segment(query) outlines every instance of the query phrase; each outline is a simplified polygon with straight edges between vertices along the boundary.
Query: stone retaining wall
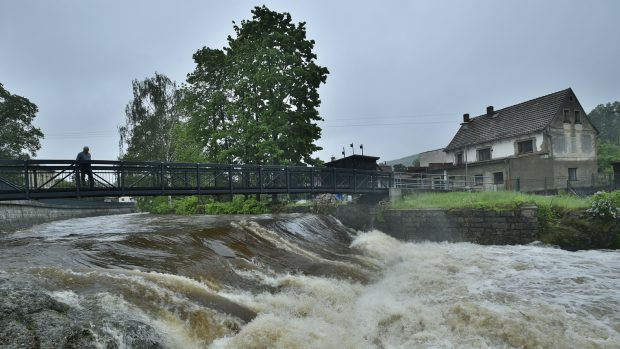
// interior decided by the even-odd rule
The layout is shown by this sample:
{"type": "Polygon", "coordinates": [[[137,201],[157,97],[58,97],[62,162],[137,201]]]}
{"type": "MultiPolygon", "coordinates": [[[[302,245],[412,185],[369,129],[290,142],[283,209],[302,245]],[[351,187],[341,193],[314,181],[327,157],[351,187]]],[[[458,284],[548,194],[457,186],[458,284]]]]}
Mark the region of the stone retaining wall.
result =
{"type": "Polygon", "coordinates": [[[470,242],[481,244],[526,244],[537,240],[539,235],[539,228],[537,214],[538,209],[534,206],[524,206],[512,211],[500,211],[469,209],[425,209],[385,210],[377,214],[374,221],[374,226],[378,229],[401,240],[416,241],[433,241],[470,242]]]}
{"type": "Polygon", "coordinates": [[[136,212],[136,207],[116,207],[102,204],[85,206],[48,204],[35,201],[8,201],[0,202],[0,232],[8,232],[27,228],[34,225],[57,220],[86,217],[130,213],[136,212]]]}

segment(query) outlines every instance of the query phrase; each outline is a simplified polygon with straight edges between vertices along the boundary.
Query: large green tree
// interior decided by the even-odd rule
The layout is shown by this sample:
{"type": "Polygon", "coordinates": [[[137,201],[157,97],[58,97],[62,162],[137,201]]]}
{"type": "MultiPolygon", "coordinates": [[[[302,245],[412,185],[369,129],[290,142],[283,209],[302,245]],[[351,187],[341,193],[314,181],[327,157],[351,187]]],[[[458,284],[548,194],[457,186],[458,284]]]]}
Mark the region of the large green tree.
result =
{"type": "Polygon", "coordinates": [[[601,141],[597,143],[597,157],[598,169],[599,173],[609,174],[613,172],[612,162],[620,161],[620,146],[609,142],[601,141]]]}
{"type": "Polygon", "coordinates": [[[154,77],[147,78],[141,81],[134,79],[132,83],[133,93],[133,99],[126,105],[126,118],[125,125],[119,127],[120,140],[119,145],[122,159],[129,160],[152,161],[175,161],[175,133],[183,119],[180,105],[181,97],[181,91],[177,88],[176,83],[163,74],[155,73],[154,77]]]}
{"type": "Polygon", "coordinates": [[[21,96],[12,94],[6,90],[0,82],[0,159],[7,159],[28,158],[36,155],[36,151],[41,147],[40,140],[44,137],[40,129],[33,126],[32,123],[38,111],[37,106],[26,98],[21,96]]]}
{"type": "Polygon", "coordinates": [[[290,13],[278,13],[263,6],[252,9],[252,19],[234,25],[235,37],[228,36],[228,46],[221,50],[204,47],[193,55],[197,67],[188,77],[187,105],[191,116],[190,127],[204,148],[210,160],[221,162],[267,164],[271,163],[299,165],[304,164],[316,164],[319,160],[311,157],[312,153],[322,149],[314,143],[320,138],[321,130],[317,123],[322,120],[317,109],[320,104],[318,88],[326,79],[329,70],[316,64],[316,56],[313,52],[315,42],[306,37],[305,23],[293,23],[290,13]]]}
{"type": "Polygon", "coordinates": [[[189,86],[186,90],[184,104],[190,116],[187,126],[187,134],[202,147],[203,154],[209,161],[219,163],[229,163],[234,162],[240,140],[236,135],[236,115],[228,110],[232,107],[233,93],[227,72],[227,56],[222,50],[203,48],[194,54],[193,58],[197,65],[195,70],[188,77],[189,86]]]}
{"type": "Polygon", "coordinates": [[[596,126],[600,133],[598,137],[600,141],[620,145],[620,102],[617,101],[612,103],[601,104],[594,108],[588,115],[588,117],[595,126],[596,126]]]}
{"type": "Polygon", "coordinates": [[[597,146],[597,155],[598,169],[599,173],[610,173],[613,171],[611,163],[616,161],[620,161],[620,102],[615,102],[611,103],[601,104],[594,108],[588,115],[589,119],[599,131],[597,146]]]}

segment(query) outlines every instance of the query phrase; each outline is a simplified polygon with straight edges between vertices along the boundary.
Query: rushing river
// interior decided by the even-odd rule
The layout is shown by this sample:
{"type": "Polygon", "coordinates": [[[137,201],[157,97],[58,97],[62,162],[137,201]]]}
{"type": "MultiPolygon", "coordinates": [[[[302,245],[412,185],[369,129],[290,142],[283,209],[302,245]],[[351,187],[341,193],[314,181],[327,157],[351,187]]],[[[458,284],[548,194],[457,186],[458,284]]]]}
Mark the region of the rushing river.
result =
{"type": "Polygon", "coordinates": [[[132,214],[52,222],[14,233],[0,233],[0,347],[159,348],[584,348],[620,348],[620,251],[569,252],[544,246],[482,246],[466,243],[405,243],[377,231],[355,233],[332,218],[305,214],[244,216],[199,216],[187,217],[132,214]]]}

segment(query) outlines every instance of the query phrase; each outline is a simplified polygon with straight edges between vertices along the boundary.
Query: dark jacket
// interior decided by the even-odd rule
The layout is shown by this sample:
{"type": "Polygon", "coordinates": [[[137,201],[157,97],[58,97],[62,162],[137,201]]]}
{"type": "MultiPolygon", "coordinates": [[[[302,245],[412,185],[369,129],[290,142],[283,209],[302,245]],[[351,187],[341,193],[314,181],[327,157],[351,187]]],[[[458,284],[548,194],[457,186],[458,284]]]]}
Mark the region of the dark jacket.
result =
{"type": "MultiPolygon", "coordinates": [[[[77,156],[76,161],[80,162],[84,162],[86,161],[90,162],[91,160],[91,155],[90,153],[80,152],[77,156]]],[[[90,166],[90,163],[85,163],[87,164],[80,164],[80,166],[90,166]]]]}

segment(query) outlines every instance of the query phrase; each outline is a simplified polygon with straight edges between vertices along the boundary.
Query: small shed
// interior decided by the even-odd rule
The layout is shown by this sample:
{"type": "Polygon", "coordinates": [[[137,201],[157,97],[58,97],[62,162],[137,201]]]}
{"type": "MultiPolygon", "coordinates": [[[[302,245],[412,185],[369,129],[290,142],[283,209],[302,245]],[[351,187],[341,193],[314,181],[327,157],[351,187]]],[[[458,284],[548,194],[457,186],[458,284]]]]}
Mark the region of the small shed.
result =
{"type": "Polygon", "coordinates": [[[336,168],[355,169],[381,171],[380,167],[377,163],[378,158],[380,157],[361,155],[352,155],[339,159],[338,159],[325,163],[326,167],[336,168]]]}
{"type": "Polygon", "coordinates": [[[620,188],[620,162],[614,162],[612,163],[614,175],[614,184],[616,189],[619,188],[620,188]]]}

